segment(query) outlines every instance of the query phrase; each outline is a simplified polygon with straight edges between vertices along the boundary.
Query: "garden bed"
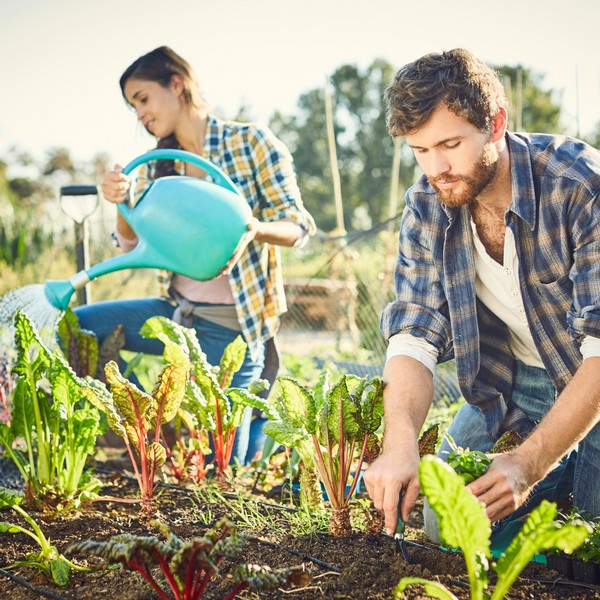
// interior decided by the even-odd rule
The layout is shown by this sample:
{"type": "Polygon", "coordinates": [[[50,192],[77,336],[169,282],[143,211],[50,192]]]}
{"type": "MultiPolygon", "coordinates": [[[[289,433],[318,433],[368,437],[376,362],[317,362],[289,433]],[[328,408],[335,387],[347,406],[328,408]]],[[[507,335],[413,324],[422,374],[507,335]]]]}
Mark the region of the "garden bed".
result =
{"type": "MultiPolygon", "coordinates": [[[[250,494],[253,481],[252,473],[248,472],[236,480],[237,494],[203,492],[172,485],[160,485],[158,498],[159,518],[178,536],[185,539],[202,535],[224,515],[236,523],[239,530],[251,535],[237,560],[225,560],[221,567],[221,575],[210,584],[204,597],[213,600],[222,599],[232,584],[229,576],[236,565],[243,562],[269,565],[274,568],[303,564],[312,577],[303,578],[302,586],[257,593],[248,590],[241,593],[240,598],[294,598],[305,600],[323,597],[339,599],[389,599],[400,578],[408,575],[440,580],[460,599],[470,597],[463,558],[458,554],[443,551],[423,540],[420,509],[416,509],[411,516],[407,533],[411,564],[407,564],[396,551],[394,540],[382,534],[367,534],[360,531],[360,516],[355,531],[349,538],[335,538],[318,531],[309,531],[311,525],[297,517],[294,506],[281,497],[269,498],[263,493],[250,494]]],[[[116,569],[72,574],[70,587],[60,588],[38,575],[29,567],[9,571],[19,582],[10,579],[3,568],[36,549],[27,535],[0,534],[0,587],[3,599],[18,600],[45,598],[86,600],[119,597],[135,600],[159,598],[137,573],[116,569]]],[[[140,517],[138,505],[113,502],[98,502],[84,507],[75,514],[51,520],[32,513],[54,545],[63,553],[71,544],[86,539],[103,541],[121,533],[159,536],[157,529],[140,517]]],[[[509,598],[542,600],[563,598],[600,599],[600,590],[558,578],[558,574],[541,565],[532,563],[524,571],[511,590],[509,598]]],[[[134,498],[138,492],[136,482],[120,472],[102,474],[106,485],[101,495],[134,498]]],[[[406,597],[414,599],[426,597],[416,588],[410,588],[406,597]]],[[[4,510],[2,519],[18,521],[16,515],[4,510]]],[[[71,556],[79,564],[86,560],[81,556],[71,556]]]]}

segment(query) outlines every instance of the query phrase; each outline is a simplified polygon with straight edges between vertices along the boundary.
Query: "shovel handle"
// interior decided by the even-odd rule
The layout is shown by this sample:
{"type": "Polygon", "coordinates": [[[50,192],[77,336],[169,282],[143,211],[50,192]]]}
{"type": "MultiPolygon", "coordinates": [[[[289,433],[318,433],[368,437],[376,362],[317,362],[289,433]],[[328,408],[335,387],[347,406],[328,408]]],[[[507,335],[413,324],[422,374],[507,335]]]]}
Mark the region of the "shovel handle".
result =
{"type": "Polygon", "coordinates": [[[123,169],[124,175],[129,175],[134,169],[143,164],[151,161],[162,160],[178,160],[192,164],[200,168],[209,174],[216,184],[229,190],[239,195],[242,195],[235,185],[227,175],[218,167],[206,159],[200,156],[190,152],[178,149],[164,148],[166,149],[155,149],[137,157],[127,164],[123,169]]]}

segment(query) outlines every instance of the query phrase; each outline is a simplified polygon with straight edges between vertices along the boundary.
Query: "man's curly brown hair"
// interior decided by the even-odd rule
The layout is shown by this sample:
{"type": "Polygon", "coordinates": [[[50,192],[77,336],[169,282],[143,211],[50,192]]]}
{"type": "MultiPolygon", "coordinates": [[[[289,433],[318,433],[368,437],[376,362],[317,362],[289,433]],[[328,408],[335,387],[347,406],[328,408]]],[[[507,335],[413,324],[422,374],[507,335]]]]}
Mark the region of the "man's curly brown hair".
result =
{"type": "Polygon", "coordinates": [[[402,67],[396,74],[393,81],[386,91],[384,96],[387,108],[387,126],[392,137],[404,136],[422,126],[441,102],[458,116],[463,117],[481,131],[489,131],[500,107],[508,108],[508,103],[503,86],[497,73],[467,50],[459,48],[444,52],[428,54],[402,67]]]}

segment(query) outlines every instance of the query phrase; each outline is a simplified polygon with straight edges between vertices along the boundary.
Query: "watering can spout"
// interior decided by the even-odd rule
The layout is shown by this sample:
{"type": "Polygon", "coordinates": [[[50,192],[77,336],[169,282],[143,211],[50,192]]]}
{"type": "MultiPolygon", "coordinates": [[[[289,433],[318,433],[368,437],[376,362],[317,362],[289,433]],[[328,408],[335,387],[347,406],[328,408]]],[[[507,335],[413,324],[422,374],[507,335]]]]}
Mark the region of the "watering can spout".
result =
{"type": "Polygon", "coordinates": [[[46,298],[52,306],[60,310],[67,310],[72,296],[76,290],[86,285],[91,280],[86,271],[81,271],[68,280],[50,280],[45,283],[44,290],[46,298]]]}

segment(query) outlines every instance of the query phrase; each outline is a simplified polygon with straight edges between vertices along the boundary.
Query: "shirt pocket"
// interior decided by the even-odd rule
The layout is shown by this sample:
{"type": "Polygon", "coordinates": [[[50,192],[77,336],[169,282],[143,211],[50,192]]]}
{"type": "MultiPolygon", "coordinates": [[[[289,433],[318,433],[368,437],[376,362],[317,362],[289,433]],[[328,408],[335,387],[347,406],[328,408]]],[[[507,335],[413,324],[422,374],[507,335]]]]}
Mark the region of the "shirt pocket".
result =
{"type": "Polygon", "coordinates": [[[551,282],[539,282],[536,287],[538,293],[541,297],[554,305],[558,304],[565,307],[565,311],[572,305],[573,284],[568,274],[566,274],[551,282]]]}

